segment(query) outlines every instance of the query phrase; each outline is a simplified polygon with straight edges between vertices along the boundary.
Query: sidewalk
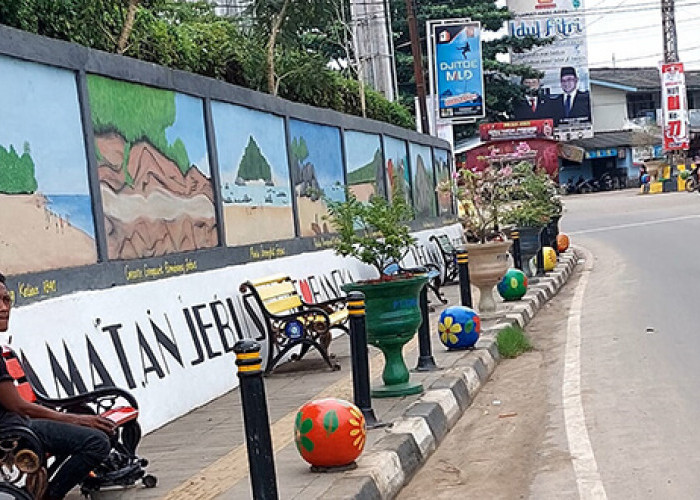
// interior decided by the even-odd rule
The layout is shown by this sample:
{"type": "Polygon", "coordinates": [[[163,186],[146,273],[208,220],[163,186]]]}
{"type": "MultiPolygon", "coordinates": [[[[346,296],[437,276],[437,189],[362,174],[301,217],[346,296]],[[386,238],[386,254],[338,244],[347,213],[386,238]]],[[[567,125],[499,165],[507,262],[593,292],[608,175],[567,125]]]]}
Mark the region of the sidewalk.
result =
{"type": "MultiPolygon", "coordinates": [[[[577,258],[568,251],[554,271],[531,285],[523,301],[499,304],[498,314],[482,318],[482,336],[474,351],[447,352],[434,333],[440,312],[445,308],[435,301],[436,311],[430,315],[433,353],[440,371],[411,374],[412,380],[423,382],[426,394],[397,398],[373,399],[373,408],[380,421],[396,425],[368,431],[366,448],[359,460],[358,470],[342,473],[312,473],[296,451],[293,433],[294,421],[298,408],[307,401],[324,397],[337,397],[352,401],[351,367],[347,337],[342,336],[334,340],[331,346],[343,368],[332,373],[318,356],[312,354],[302,362],[283,365],[265,380],[272,431],[278,487],[280,499],[345,498],[354,496],[363,490],[367,498],[383,497],[399,489],[458,419],[495,367],[498,357],[494,339],[497,332],[509,323],[527,324],[537,310],[563,286],[573,269],[577,258]]],[[[153,489],[136,488],[101,492],[94,497],[109,500],[135,499],[142,500],[251,499],[240,397],[237,389],[143,437],[138,453],[151,461],[148,471],[158,477],[158,486],[153,489]]],[[[383,362],[380,352],[370,346],[370,370],[374,383],[379,383],[383,362]]],[[[415,367],[418,357],[416,338],[403,349],[409,369],[415,367]]],[[[453,285],[443,288],[450,305],[459,304],[459,288],[453,285]]],[[[74,492],[69,498],[80,498],[74,492]]]]}

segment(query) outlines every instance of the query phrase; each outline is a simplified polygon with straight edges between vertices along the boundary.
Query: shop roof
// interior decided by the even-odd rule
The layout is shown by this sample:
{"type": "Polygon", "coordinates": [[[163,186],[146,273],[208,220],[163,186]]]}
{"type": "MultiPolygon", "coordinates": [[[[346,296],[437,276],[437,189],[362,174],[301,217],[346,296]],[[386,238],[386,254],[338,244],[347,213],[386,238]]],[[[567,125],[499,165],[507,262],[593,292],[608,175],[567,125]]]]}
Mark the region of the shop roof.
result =
{"type": "MultiPolygon", "coordinates": [[[[618,131],[616,132],[604,132],[596,133],[593,138],[570,141],[570,143],[585,149],[600,149],[616,147],[632,146],[636,145],[634,134],[632,131],[618,131]]],[[[659,136],[658,141],[660,145],[661,142],[661,137],[659,136]]]]}
{"type": "MultiPolygon", "coordinates": [[[[631,91],[647,91],[658,90],[660,87],[660,76],[659,69],[654,67],[639,67],[637,68],[589,68],[589,75],[591,83],[631,91]]],[[[696,88],[700,89],[700,71],[695,70],[686,72],[686,84],[688,88],[696,88]]]]}

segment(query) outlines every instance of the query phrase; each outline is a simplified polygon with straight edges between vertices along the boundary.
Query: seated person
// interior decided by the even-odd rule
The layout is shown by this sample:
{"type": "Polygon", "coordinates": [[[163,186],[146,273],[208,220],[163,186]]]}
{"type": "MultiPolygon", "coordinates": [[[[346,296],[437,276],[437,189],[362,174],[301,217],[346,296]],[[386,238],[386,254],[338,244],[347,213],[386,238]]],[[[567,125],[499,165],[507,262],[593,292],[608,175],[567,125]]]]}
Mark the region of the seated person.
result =
{"type": "MultiPolygon", "coordinates": [[[[20,396],[9,373],[4,359],[0,355],[0,430],[5,426],[22,425],[29,427],[43,443],[45,450],[53,455],[69,457],[50,481],[43,500],[63,499],[68,492],[85,478],[90,472],[104,461],[111,449],[108,434],[114,433],[115,425],[110,420],[96,415],[74,414],[58,412],[35,403],[28,402],[20,396]]],[[[11,306],[11,298],[5,283],[5,277],[0,273],[0,332],[7,332],[11,306]]]]}

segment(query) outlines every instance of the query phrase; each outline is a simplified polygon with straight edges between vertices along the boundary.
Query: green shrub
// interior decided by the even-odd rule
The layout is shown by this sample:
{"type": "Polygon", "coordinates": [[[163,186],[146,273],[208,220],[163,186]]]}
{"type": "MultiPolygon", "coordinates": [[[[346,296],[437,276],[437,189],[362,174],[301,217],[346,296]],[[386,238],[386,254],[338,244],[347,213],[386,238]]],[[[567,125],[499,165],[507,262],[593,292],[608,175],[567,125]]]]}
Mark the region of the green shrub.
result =
{"type": "Polygon", "coordinates": [[[497,336],[497,346],[500,355],[505,358],[514,358],[523,353],[531,350],[532,346],[529,340],[525,335],[523,329],[516,325],[509,326],[500,331],[497,336]]]}

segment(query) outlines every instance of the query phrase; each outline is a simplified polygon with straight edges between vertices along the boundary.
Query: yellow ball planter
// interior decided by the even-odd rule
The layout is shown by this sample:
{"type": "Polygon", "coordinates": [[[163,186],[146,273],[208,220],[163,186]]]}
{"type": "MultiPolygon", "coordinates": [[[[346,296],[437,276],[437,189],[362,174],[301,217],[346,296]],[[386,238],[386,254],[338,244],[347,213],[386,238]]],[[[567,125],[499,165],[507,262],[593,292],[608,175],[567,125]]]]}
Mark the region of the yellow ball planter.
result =
{"type": "Polygon", "coordinates": [[[543,250],[544,268],[545,272],[549,272],[553,270],[556,266],[557,258],[555,250],[551,247],[543,247],[542,252],[543,250]]]}

